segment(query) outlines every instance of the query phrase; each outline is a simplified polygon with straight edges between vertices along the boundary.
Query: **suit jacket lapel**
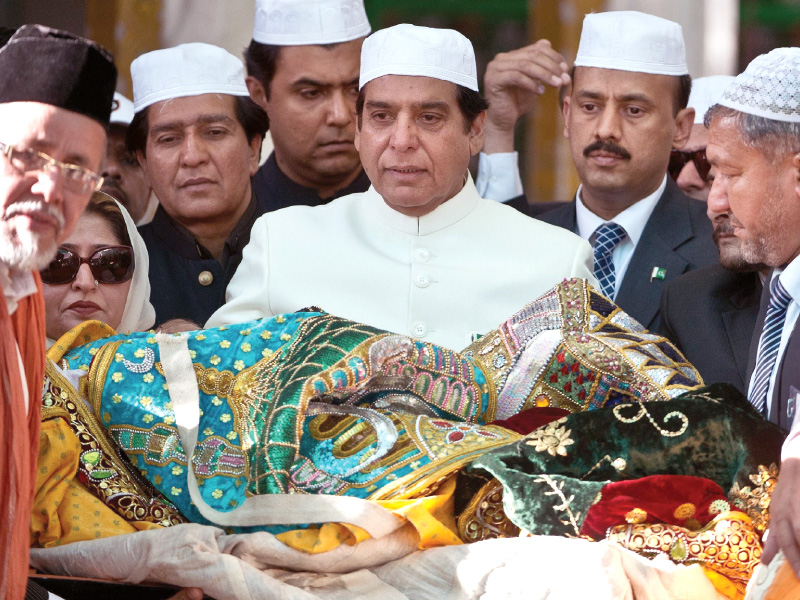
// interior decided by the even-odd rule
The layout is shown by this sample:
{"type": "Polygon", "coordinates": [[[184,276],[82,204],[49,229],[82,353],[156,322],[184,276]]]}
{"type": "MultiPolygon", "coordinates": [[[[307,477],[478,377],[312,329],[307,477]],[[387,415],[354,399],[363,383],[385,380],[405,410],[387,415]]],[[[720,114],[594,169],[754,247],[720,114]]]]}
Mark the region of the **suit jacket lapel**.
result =
{"type": "Polygon", "coordinates": [[[637,320],[646,328],[650,328],[658,311],[661,295],[666,284],[686,270],[688,262],[675,252],[676,248],[694,236],[693,230],[687,208],[680,198],[674,198],[678,187],[668,178],[667,187],[655,207],[644,229],[640,240],[635,249],[616,298],[616,303],[637,320]],[[665,279],[650,279],[654,266],[667,270],[665,279]]]}
{"type": "MultiPolygon", "coordinates": [[[[758,312],[761,289],[758,273],[748,273],[746,274],[737,274],[741,285],[736,287],[730,297],[731,308],[721,311],[721,317],[727,333],[733,357],[739,374],[746,373],[749,359],[749,349],[758,312]]],[[[747,388],[747,381],[741,380],[743,390],[747,388]]]]}

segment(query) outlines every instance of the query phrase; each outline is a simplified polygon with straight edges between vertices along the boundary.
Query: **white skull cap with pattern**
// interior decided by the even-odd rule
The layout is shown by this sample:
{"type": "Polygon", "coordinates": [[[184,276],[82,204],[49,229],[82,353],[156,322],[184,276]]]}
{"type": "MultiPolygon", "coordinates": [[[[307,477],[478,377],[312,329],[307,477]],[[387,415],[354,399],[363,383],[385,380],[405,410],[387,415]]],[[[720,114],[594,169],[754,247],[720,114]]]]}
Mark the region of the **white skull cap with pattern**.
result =
{"type": "Polygon", "coordinates": [[[687,106],[695,109],[694,124],[703,124],[705,114],[711,106],[718,103],[723,93],[726,89],[734,80],[734,76],[721,75],[717,76],[710,76],[699,78],[693,80],[690,94],[687,106]]]}
{"type": "Polygon", "coordinates": [[[377,31],[366,39],[362,47],[359,89],[371,80],[387,75],[404,75],[429,77],[451,82],[478,92],[477,70],[473,46],[465,36],[454,30],[423,27],[406,24],[402,24],[377,31]]]}
{"type": "Polygon", "coordinates": [[[138,112],[155,103],[180,97],[195,96],[210,93],[217,93],[238,96],[250,96],[245,81],[243,64],[240,60],[220,47],[203,43],[187,43],[170,48],[149,52],[138,57],[131,63],[131,72],[134,96],[134,111],[138,112]]]}
{"type": "Polygon", "coordinates": [[[283,46],[331,44],[345,42],[364,37],[370,34],[371,29],[366,13],[363,0],[257,0],[256,5],[253,37],[254,41],[263,44],[283,46]]]}
{"type": "Polygon", "coordinates": [[[739,74],[725,91],[718,103],[741,112],[779,121],[800,122],[800,47],[777,48],[755,58],[747,67],[743,73],[739,74]]]}
{"type": "Polygon", "coordinates": [[[131,122],[134,116],[134,105],[132,101],[118,92],[115,92],[113,98],[111,115],[110,116],[110,124],[130,125],[131,122]]]}
{"type": "Polygon", "coordinates": [[[680,76],[688,74],[682,29],[679,24],[656,16],[634,11],[612,11],[608,12],[587,14],[584,19],[575,66],[590,67],[663,75],[680,76]]]}

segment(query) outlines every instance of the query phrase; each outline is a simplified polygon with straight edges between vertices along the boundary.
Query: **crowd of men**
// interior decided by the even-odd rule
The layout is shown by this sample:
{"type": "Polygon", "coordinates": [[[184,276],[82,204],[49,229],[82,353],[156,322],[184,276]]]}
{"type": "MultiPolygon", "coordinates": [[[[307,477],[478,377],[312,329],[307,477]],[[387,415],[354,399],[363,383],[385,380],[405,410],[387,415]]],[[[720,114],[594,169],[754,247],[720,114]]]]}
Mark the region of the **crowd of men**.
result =
{"type": "Polygon", "coordinates": [[[0,597],[24,598],[32,474],[36,461],[45,340],[39,270],[47,265],[99,184],[127,207],[139,225],[150,256],[151,300],[163,331],[176,331],[241,322],[315,305],[340,316],[459,350],[566,277],[584,277],[641,324],[670,338],[708,381],[736,385],[765,417],[791,432],[775,496],[768,559],[779,546],[800,573],[800,453],[793,426],[800,385],[800,258],[800,48],[784,48],[759,57],[738,77],[690,80],[680,25],[638,12],[587,14],[576,59],[571,67],[545,40],[496,57],[487,68],[481,96],[471,42],[455,31],[403,25],[372,32],[361,1],[257,0],[253,39],[241,60],[218,47],[195,42],[144,54],[131,64],[134,103],[114,92],[117,72],[110,54],[93,42],[38,25],[22,26],[0,50],[0,268],[1,374],[0,508],[5,519],[0,547],[0,597]],[[529,205],[524,197],[513,144],[514,126],[548,87],[560,88],[564,130],[581,183],[572,201],[529,205]],[[268,129],[275,149],[262,165],[258,159],[268,129]],[[476,183],[467,169],[471,157],[480,154],[476,183]]]}

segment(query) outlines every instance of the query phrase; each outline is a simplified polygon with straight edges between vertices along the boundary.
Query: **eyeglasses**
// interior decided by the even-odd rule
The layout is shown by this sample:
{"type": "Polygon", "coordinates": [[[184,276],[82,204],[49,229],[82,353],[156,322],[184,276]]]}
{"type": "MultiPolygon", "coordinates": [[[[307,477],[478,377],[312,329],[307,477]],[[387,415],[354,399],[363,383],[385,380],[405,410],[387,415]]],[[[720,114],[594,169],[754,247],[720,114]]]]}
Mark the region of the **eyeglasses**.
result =
{"type": "Polygon", "coordinates": [[[672,149],[671,151],[668,169],[670,176],[676,181],[684,167],[689,161],[693,162],[700,176],[703,180],[707,181],[711,166],[707,159],[705,148],[691,152],[672,149]]]}
{"type": "Polygon", "coordinates": [[[131,279],[134,269],[134,257],[132,248],[128,246],[109,246],[96,251],[86,258],[82,257],[75,252],[63,247],[59,248],[56,256],[46,268],[40,271],[41,278],[44,283],[55,285],[66,284],[74,281],[82,265],[88,264],[92,274],[98,283],[119,284],[131,279]]]}
{"type": "Polygon", "coordinates": [[[12,167],[20,173],[39,172],[48,172],[57,168],[63,177],[65,189],[77,194],[89,194],[102,186],[103,178],[93,171],[77,165],[62,162],[44,153],[28,148],[21,150],[0,142],[0,154],[6,156],[12,167]]]}

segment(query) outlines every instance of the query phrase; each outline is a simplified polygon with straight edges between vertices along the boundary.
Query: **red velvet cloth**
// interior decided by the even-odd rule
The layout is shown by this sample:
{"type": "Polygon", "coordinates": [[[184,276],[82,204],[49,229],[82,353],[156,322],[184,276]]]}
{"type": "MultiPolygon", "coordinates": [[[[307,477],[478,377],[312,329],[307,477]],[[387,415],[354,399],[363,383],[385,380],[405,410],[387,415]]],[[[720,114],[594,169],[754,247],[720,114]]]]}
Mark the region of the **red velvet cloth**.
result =
{"type": "Polygon", "coordinates": [[[570,414],[570,412],[564,409],[549,407],[544,407],[540,408],[532,408],[521,412],[507,419],[494,421],[490,425],[497,425],[516,432],[525,435],[551,422],[570,414]]]}
{"type": "Polygon", "coordinates": [[[36,272],[37,293],[21,300],[14,314],[10,316],[3,294],[0,292],[0,426],[2,433],[0,440],[0,513],[2,520],[0,527],[0,597],[15,600],[24,598],[27,579],[30,538],[30,516],[35,484],[41,416],[41,399],[45,362],[45,335],[44,304],[39,276],[36,272]],[[23,388],[27,388],[30,408],[25,412],[23,388]],[[17,347],[25,370],[25,379],[21,377],[17,347]]]}
{"type": "Polygon", "coordinates": [[[596,540],[604,539],[609,527],[635,522],[640,523],[663,523],[685,527],[692,530],[699,529],[721,512],[731,509],[724,492],[719,485],[705,478],[679,475],[655,475],[629,481],[612,482],[602,488],[600,500],[591,506],[580,532],[596,540]],[[633,515],[629,514],[635,509],[640,509],[633,515]]]}

